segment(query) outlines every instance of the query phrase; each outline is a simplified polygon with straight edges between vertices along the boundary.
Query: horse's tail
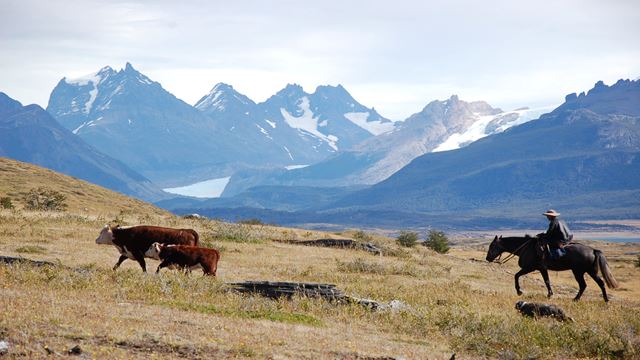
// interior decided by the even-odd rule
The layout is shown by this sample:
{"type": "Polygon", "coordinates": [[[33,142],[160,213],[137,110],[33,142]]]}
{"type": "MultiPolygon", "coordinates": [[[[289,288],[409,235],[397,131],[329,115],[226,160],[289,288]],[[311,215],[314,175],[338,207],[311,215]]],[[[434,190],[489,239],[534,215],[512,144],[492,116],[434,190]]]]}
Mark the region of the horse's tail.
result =
{"type": "Polygon", "coordinates": [[[606,283],[609,288],[614,289],[618,287],[618,283],[611,272],[607,261],[605,257],[600,250],[593,250],[596,257],[597,265],[603,275],[604,279],[606,283]]]}

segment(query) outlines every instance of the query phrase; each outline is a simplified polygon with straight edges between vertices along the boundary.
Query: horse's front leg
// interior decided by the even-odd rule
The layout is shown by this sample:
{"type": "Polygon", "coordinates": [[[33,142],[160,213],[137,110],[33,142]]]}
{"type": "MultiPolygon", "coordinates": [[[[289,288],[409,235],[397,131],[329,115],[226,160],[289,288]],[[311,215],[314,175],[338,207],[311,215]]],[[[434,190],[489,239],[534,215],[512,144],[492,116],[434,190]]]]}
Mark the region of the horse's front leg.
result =
{"type": "Polygon", "coordinates": [[[522,269],[516,273],[514,277],[515,279],[515,288],[517,292],[518,295],[522,295],[523,292],[522,292],[520,288],[519,281],[520,276],[525,275],[533,271],[533,269],[522,269]]]}
{"type": "Polygon", "coordinates": [[[553,293],[550,282],[548,272],[546,268],[543,268],[539,270],[544,280],[546,287],[548,291],[547,297],[549,298],[552,297],[553,293]]]}

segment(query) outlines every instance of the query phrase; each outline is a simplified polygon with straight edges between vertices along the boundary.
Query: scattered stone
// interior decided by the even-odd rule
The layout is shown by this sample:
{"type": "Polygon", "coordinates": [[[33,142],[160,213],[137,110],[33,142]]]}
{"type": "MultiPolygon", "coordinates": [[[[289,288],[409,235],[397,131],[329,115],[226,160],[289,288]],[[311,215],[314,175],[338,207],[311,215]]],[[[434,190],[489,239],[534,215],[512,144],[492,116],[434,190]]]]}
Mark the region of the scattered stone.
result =
{"type": "Polygon", "coordinates": [[[46,266],[44,265],[52,266],[57,265],[53,263],[48,261],[39,261],[31,260],[26,258],[20,257],[0,256],[0,263],[10,264],[19,263],[24,263],[35,266],[46,266]]]}
{"type": "Polygon", "coordinates": [[[193,219],[198,220],[205,219],[205,217],[199,214],[195,213],[191,214],[185,215],[182,217],[185,219],[193,219]]]}
{"type": "Polygon", "coordinates": [[[55,354],[55,351],[52,349],[48,347],[50,346],[46,345],[44,347],[45,352],[46,350],[47,355],[51,355],[55,354]]]}
{"type": "Polygon", "coordinates": [[[3,355],[7,354],[9,350],[9,344],[7,341],[3,340],[1,341],[0,342],[0,356],[3,355]]]}
{"type": "Polygon", "coordinates": [[[68,350],[68,354],[71,355],[79,355],[83,352],[80,346],[78,345],[77,345],[72,348],[68,350]]]}

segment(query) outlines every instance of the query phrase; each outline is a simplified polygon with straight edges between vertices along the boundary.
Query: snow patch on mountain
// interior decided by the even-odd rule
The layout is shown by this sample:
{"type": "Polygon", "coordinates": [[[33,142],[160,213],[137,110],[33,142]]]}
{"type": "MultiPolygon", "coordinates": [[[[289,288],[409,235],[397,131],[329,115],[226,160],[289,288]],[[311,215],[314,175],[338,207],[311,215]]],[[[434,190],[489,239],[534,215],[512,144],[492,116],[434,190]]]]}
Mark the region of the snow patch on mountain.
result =
{"type": "Polygon", "coordinates": [[[552,110],[554,106],[534,109],[521,109],[508,112],[504,112],[496,115],[489,115],[481,116],[476,113],[477,119],[466,131],[459,133],[455,133],[451,135],[443,142],[431,151],[433,152],[449,151],[460,148],[470,143],[478,140],[486,136],[502,132],[514,126],[520,125],[529,121],[536,119],[541,115],[552,110]]]}
{"type": "Polygon", "coordinates": [[[368,132],[375,136],[388,132],[392,131],[394,128],[394,122],[368,121],[366,120],[370,117],[370,112],[352,112],[344,114],[347,119],[368,132]]]}
{"type": "Polygon", "coordinates": [[[300,99],[298,106],[302,113],[299,117],[297,117],[291,114],[284,108],[280,108],[281,113],[287,124],[291,127],[300,131],[303,131],[316,137],[327,143],[332,148],[336,151],[338,150],[337,144],[338,138],[333,135],[326,135],[320,132],[317,128],[321,125],[318,122],[318,118],[314,117],[314,113],[310,110],[310,102],[308,97],[306,95],[300,99]]]}
{"type": "Polygon", "coordinates": [[[89,92],[90,99],[84,104],[84,108],[82,110],[85,114],[89,114],[91,110],[93,104],[97,97],[98,93],[98,85],[102,80],[101,71],[81,77],[73,79],[64,79],[67,84],[78,86],[83,86],[92,85],[93,87],[89,92]]]}
{"type": "Polygon", "coordinates": [[[169,188],[163,189],[164,191],[175,194],[200,198],[218,198],[222,194],[230,179],[230,177],[225,177],[223,178],[218,178],[200,182],[181,187],[169,188]]]}

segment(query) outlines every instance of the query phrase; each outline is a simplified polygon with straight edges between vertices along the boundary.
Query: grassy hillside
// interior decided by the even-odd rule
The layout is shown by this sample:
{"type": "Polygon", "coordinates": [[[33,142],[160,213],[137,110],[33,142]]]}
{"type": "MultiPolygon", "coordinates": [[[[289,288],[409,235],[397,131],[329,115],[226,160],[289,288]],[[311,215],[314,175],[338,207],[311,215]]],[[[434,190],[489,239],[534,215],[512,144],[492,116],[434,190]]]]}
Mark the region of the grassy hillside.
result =
{"type": "Polygon", "coordinates": [[[407,249],[398,247],[393,240],[376,236],[369,240],[386,249],[384,257],[357,250],[306,247],[279,241],[354,236],[353,232],[334,234],[261,225],[244,225],[205,220],[190,220],[173,217],[150,206],[89,186],[75,194],[80,182],[54,174],[36,176],[28,166],[3,162],[3,168],[1,186],[11,179],[18,193],[31,187],[17,184],[37,181],[38,176],[68,194],[70,207],[66,214],[12,210],[0,210],[0,254],[50,261],[60,265],[37,268],[25,264],[0,266],[0,341],[9,342],[9,357],[41,358],[51,351],[61,355],[78,344],[88,357],[117,359],[180,358],[366,359],[372,358],[447,359],[455,352],[458,358],[637,358],[640,354],[640,286],[637,280],[640,270],[632,264],[640,250],[640,245],[597,244],[605,253],[622,288],[612,292],[612,301],[605,305],[596,286],[590,279],[582,302],[571,301],[578,287],[569,273],[551,273],[556,297],[549,301],[538,273],[523,277],[524,297],[515,296],[513,274],[518,269],[514,260],[502,266],[484,262],[486,245],[481,238],[471,246],[458,246],[445,256],[421,247],[407,249]],[[148,224],[194,228],[200,233],[203,244],[222,251],[217,278],[202,277],[197,270],[190,277],[165,269],[158,275],[152,274],[158,262],[148,259],[149,274],[143,274],[136,263],[127,260],[117,272],[111,270],[119,255],[114,247],[94,244],[101,226],[113,216],[124,224],[148,224]],[[386,302],[399,299],[410,307],[396,312],[375,312],[357,305],[333,304],[323,300],[296,297],[290,300],[274,300],[229,292],[223,283],[248,280],[298,281],[332,283],[349,294],[386,302]],[[577,321],[570,323],[522,318],[513,308],[518,299],[556,303],[577,321]]]}
{"type": "Polygon", "coordinates": [[[121,212],[143,214],[152,217],[170,217],[169,213],[145,202],[131,198],[125,195],[111,191],[99,186],[31,164],[0,157],[0,197],[10,197],[14,206],[19,209],[24,207],[23,197],[32,189],[44,187],[60,192],[67,197],[68,213],[93,217],[102,217],[106,219],[111,219],[121,212]]]}

